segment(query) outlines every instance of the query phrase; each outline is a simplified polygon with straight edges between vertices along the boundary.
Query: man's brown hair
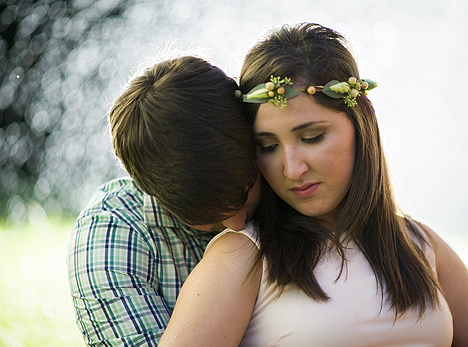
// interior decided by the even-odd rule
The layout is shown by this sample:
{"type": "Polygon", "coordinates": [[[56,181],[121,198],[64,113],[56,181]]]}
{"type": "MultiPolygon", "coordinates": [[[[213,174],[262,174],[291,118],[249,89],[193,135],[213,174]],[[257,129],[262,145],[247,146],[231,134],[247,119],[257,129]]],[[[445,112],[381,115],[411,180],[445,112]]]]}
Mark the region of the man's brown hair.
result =
{"type": "Polygon", "coordinates": [[[143,191],[155,197],[165,207],[185,222],[194,225],[199,225],[220,222],[238,211],[246,201],[247,195],[257,176],[255,165],[255,152],[250,128],[246,118],[244,104],[234,95],[238,85],[220,69],[199,58],[188,56],[165,61],[145,70],[144,74],[132,80],[111,108],[109,117],[114,149],[128,172],[143,191]]]}

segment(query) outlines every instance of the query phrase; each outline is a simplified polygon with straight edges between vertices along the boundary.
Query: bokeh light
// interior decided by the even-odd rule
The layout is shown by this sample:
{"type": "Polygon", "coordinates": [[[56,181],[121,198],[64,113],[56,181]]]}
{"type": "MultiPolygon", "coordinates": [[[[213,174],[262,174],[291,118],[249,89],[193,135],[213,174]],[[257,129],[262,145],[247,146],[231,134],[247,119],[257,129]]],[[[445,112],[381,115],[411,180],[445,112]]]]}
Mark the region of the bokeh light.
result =
{"type": "Polygon", "coordinates": [[[468,26],[465,18],[468,13],[468,3],[456,0],[404,1],[357,0],[353,1],[298,0],[292,5],[286,2],[241,0],[230,2],[171,0],[95,0],[39,0],[2,0],[0,21],[0,213],[11,220],[22,221],[27,219],[28,205],[36,201],[49,214],[75,216],[99,184],[125,174],[112,154],[107,132],[106,112],[128,78],[140,64],[161,53],[166,47],[195,48],[233,76],[238,75],[244,54],[254,42],[273,26],[304,21],[318,22],[344,32],[355,44],[363,75],[379,80],[379,86],[372,97],[379,119],[390,162],[403,208],[424,219],[434,218],[434,226],[458,231],[466,229],[468,222],[456,217],[468,207],[468,185],[463,174],[468,168],[465,151],[468,146],[465,131],[468,121],[463,104],[466,92],[457,85],[468,77],[468,68],[462,61],[468,50],[468,26]]]}
{"type": "Polygon", "coordinates": [[[468,119],[463,104],[465,93],[459,82],[468,78],[468,67],[461,63],[468,52],[468,25],[465,18],[468,13],[468,3],[455,0],[405,1],[356,0],[352,2],[317,0],[296,0],[293,6],[285,2],[239,0],[234,2],[171,0],[131,0],[66,0],[0,0],[0,213],[13,223],[25,221],[29,204],[38,203],[48,215],[68,215],[73,217],[82,209],[97,186],[111,178],[126,175],[112,153],[107,129],[106,113],[131,74],[148,59],[159,55],[167,48],[194,49],[233,76],[238,76],[243,57],[250,46],[271,27],[306,21],[318,22],[341,31],[351,39],[360,63],[362,75],[379,81],[379,87],[372,95],[398,194],[404,210],[432,223],[436,228],[458,233],[468,228],[468,222],[460,217],[468,206],[468,183],[464,177],[468,167],[465,151],[468,145],[464,130],[468,125],[468,119]]]}
{"type": "Polygon", "coordinates": [[[141,65],[164,52],[166,48],[193,49],[233,76],[238,76],[244,55],[256,40],[272,27],[287,23],[318,22],[342,32],[352,40],[360,65],[362,77],[374,79],[380,84],[371,97],[375,107],[398,198],[404,211],[427,222],[450,242],[468,265],[468,221],[464,216],[468,207],[468,164],[467,147],[468,113],[465,106],[468,66],[465,62],[468,51],[468,2],[457,0],[305,0],[285,1],[267,0],[199,1],[177,0],[0,0],[0,222],[5,219],[6,223],[0,227],[0,346],[84,346],[72,315],[65,268],[66,244],[73,220],[100,183],[125,174],[112,153],[107,127],[106,113],[128,79],[141,65]],[[67,222],[56,224],[52,217],[72,217],[67,222]]]}

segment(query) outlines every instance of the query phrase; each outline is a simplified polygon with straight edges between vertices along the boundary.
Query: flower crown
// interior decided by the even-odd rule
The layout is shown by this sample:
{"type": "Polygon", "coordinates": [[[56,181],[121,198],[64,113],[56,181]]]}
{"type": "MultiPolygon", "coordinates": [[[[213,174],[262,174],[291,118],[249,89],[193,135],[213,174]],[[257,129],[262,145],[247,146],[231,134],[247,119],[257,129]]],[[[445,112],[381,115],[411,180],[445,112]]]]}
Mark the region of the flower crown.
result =
{"type": "Polygon", "coordinates": [[[354,77],[350,77],[347,82],[340,82],[336,80],[332,80],[323,86],[317,86],[311,83],[302,89],[295,89],[291,87],[292,83],[290,78],[272,77],[269,82],[260,84],[244,95],[242,100],[247,103],[264,103],[268,102],[274,105],[280,105],[282,108],[287,106],[287,99],[291,98],[299,94],[299,92],[306,92],[311,95],[317,92],[322,92],[326,95],[333,98],[343,98],[348,107],[354,107],[357,103],[356,98],[363,92],[366,96],[368,91],[377,87],[377,82],[367,79],[362,79],[354,77]]]}

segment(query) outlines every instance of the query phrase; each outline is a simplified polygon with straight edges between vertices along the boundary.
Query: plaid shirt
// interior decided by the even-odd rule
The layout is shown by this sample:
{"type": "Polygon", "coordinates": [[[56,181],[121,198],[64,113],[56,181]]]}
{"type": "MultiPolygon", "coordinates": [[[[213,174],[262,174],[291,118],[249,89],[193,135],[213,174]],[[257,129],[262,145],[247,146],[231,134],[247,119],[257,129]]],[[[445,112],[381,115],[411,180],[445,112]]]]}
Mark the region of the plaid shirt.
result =
{"type": "Polygon", "coordinates": [[[205,247],[214,234],[190,228],[160,206],[154,198],[141,191],[131,179],[125,178],[112,181],[100,187],[85,210],[80,214],[72,234],[69,246],[67,262],[72,298],[76,313],[77,322],[86,342],[90,346],[156,346],[169,321],[178,294],[185,279],[202,257],[205,247]]]}

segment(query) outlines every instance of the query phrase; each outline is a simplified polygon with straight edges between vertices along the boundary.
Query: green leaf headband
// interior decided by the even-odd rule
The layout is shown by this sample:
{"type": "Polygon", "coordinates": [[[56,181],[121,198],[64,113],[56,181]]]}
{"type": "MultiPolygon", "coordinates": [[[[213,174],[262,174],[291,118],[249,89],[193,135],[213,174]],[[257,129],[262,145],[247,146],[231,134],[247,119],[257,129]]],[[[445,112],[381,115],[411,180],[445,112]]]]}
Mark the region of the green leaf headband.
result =
{"type": "Polygon", "coordinates": [[[317,92],[322,92],[326,95],[333,98],[343,98],[348,107],[354,107],[357,103],[356,98],[360,95],[362,91],[367,95],[367,91],[371,90],[377,87],[377,83],[368,79],[359,79],[355,77],[350,77],[347,82],[340,82],[336,80],[332,80],[323,86],[316,86],[312,84],[307,85],[304,89],[295,89],[291,87],[292,83],[290,78],[275,77],[271,76],[270,82],[260,84],[244,95],[242,100],[247,103],[264,103],[268,102],[274,105],[280,105],[282,108],[287,106],[287,99],[291,98],[305,91],[312,96],[317,92]]]}

